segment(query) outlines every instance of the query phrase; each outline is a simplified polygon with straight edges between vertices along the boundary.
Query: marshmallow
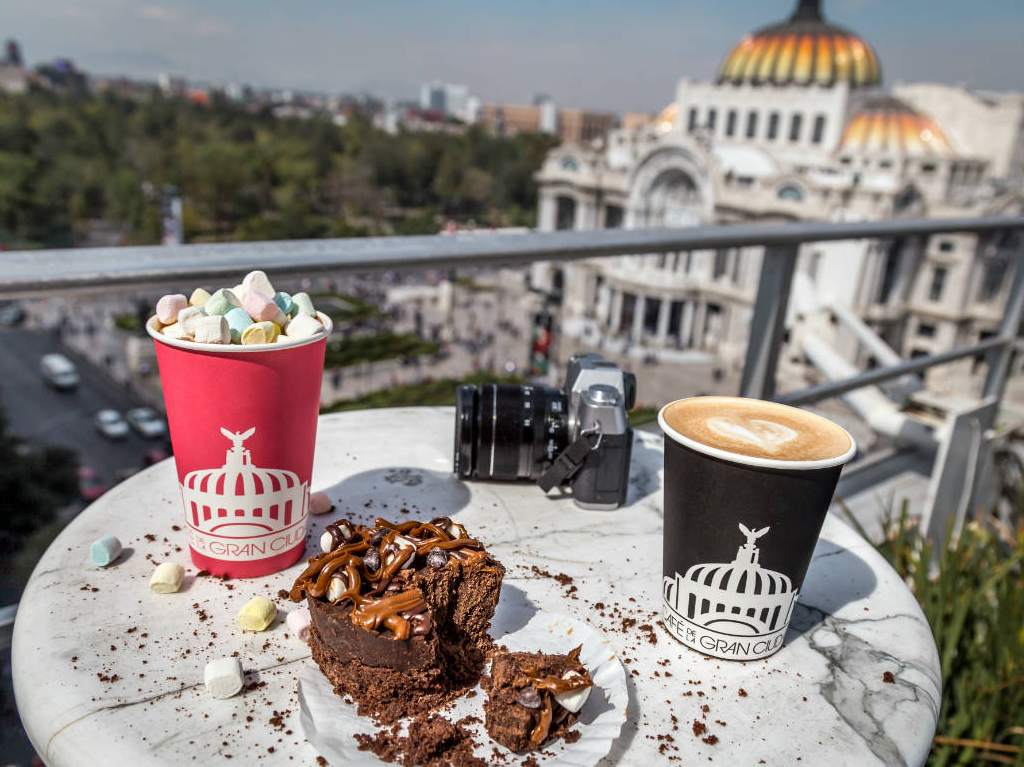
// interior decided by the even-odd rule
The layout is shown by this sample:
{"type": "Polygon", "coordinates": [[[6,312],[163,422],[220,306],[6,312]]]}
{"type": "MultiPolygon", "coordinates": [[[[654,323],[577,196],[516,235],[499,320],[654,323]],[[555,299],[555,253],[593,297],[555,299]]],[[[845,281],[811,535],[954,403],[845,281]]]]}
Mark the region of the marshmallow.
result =
{"type": "Polygon", "coordinates": [[[300,292],[291,297],[295,307],[295,315],[306,315],[316,318],[316,312],[313,303],[308,294],[304,292],[300,292]]]}
{"type": "Polygon", "coordinates": [[[300,314],[288,322],[285,328],[285,334],[291,338],[309,338],[324,330],[323,325],[315,318],[304,314],[300,314]]]}
{"type": "Polygon", "coordinates": [[[158,301],[156,307],[156,315],[161,324],[168,325],[176,322],[179,312],[188,306],[188,301],[184,295],[180,294],[172,294],[161,297],[158,301]]]}
{"type": "Polygon", "coordinates": [[[181,325],[184,330],[190,335],[194,335],[195,331],[195,323],[198,318],[206,316],[201,307],[189,306],[179,312],[177,318],[177,323],[181,325]]]}
{"type": "Polygon", "coordinates": [[[328,585],[327,598],[332,604],[340,600],[347,589],[347,579],[343,576],[336,574],[331,577],[328,585]]]}
{"type": "Polygon", "coordinates": [[[235,657],[225,657],[208,662],[204,671],[204,683],[208,693],[215,698],[222,699],[229,698],[240,692],[244,684],[244,675],[240,660],[235,657]]]}
{"type": "Polygon", "coordinates": [[[311,495],[309,501],[309,510],[311,514],[318,515],[330,512],[334,507],[333,503],[327,494],[323,492],[316,492],[311,495]]]}
{"type": "Polygon", "coordinates": [[[229,344],[231,340],[231,335],[228,323],[224,316],[212,315],[195,320],[193,333],[195,341],[200,343],[221,344],[229,344]]]}
{"type": "Polygon", "coordinates": [[[174,339],[181,340],[192,340],[192,333],[180,323],[175,322],[175,323],[164,326],[161,330],[162,334],[174,339]]]}
{"type": "Polygon", "coordinates": [[[211,315],[224,315],[233,308],[241,305],[239,299],[231,290],[220,289],[212,294],[203,307],[206,314],[211,315]]]}
{"type": "Polygon", "coordinates": [[[249,315],[255,322],[272,321],[281,314],[281,310],[274,301],[270,297],[258,292],[250,290],[243,298],[242,305],[249,315]]]}
{"type": "Polygon", "coordinates": [[[246,328],[241,333],[240,338],[242,345],[261,344],[272,343],[277,340],[280,330],[278,326],[272,322],[265,321],[254,323],[246,328]]]}
{"type": "Polygon", "coordinates": [[[247,313],[242,307],[234,307],[224,315],[229,327],[231,339],[232,343],[241,343],[241,332],[254,323],[247,313]]]}
{"type": "MultiPolygon", "coordinates": [[[[588,699],[593,686],[588,686],[581,689],[559,693],[554,693],[555,700],[564,708],[573,713],[578,713],[588,699]]],[[[580,677],[577,671],[570,670],[565,672],[562,678],[568,680],[580,677]]]]}
{"type": "Polygon", "coordinates": [[[153,592],[163,594],[178,592],[181,587],[184,575],[184,569],[180,564],[173,562],[164,562],[156,567],[152,575],[150,582],[150,587],[153,592]]]}
{"type": "Polygon", "coordinates": [[[288,613],[286,617],[286,624],[288,628],[299,640],[304,642],[308,640],[310,630],[311,618],[310,610],[306,607],[302,607],[288,613]]]}
{"type": "Polygon", "coordinates": [[[247,274],[243,279],[242,284],[244,293],[258,293],[268,297],[274,297],[276,292],[265,272],[258,270],[254,270],[247,274]]]}
{"type": "Polygon", "coordinates": [[[291,316],[295,305],[290,295],[284,292],[279,291],[272,296],[274,301],[285,315],[291,316]]]}
{"type": "Polygon", "coordinates": [[[118,538],[111,535],[107,535],[93,542],[90,548],[90,557],[93,564],[101,567],[105,567],[111,564],[118,558],[122,551],[122,545],[118,538]]]}
{"type": "Polygon", "coordinates": [[[252,598],[246,603],[238,614],[238,621],[240,628],[244,631],[250,631],[257,632],[265,630],[273,623],[276,616],[276,608],[273,602],[265,597],[259,596],[252,598]]]}
{"type": "Polygon", "coordinates": [[[202,308],[208,301],[211,296],[209,292],[199,286],[192,293],[187,302],[192,306],[202,308]]]}

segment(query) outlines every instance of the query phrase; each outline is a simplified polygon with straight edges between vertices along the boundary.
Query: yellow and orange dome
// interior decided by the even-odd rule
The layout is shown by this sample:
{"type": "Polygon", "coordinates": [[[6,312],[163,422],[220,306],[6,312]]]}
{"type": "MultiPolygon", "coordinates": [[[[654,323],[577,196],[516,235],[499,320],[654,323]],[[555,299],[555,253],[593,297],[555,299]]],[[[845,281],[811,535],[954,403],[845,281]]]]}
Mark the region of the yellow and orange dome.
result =
{"type": "Polygon", "coordinates": [[[881,68],[877,55],[869,44],[856,34],[825,21],[820,12],[820,0],[799,0],[796,10],[786,22],[762,28],[744,38],[727,56],[719,70],[719,82],[738,84],[811,85],[831,86],[838,82],[846,82],[852,87],[874,86],[881,83],[881,68]]]}
{"type": "Polygon", "coordinates": [[[949,156],[955,153],[945,134],[935,121],[899,99],[886,96],[869,99],[849,118],[841,138],[839,152],[844,153],[871,153],[913,156],[949,156]]]}

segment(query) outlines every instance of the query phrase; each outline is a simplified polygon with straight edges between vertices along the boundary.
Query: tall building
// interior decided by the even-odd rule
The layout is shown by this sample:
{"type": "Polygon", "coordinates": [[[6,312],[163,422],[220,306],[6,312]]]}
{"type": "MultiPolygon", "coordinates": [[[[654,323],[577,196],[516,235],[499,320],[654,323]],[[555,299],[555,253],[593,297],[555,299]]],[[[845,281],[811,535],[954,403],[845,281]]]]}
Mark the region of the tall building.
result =
{"type": "Polygon", "coordinates": [[[473,122],[474,113],[479,107],[479,101],[470,95],[468,86],[434,81],[429,83],[425,83],[421,86],[419,104],[421,109],[439,113],[446,116],[455,117],[465,122],[473,122]]]}
{"type": "Polygon", "coordinates": [[[482,106],[479,122],[500,135],[512,135],[531,132],[557,135],[563,143],[584,144],[602,141],[617,124],[617,116],[611,113],[569,108],[560,108],[549,97],[537,97],[531,105],[503,104],[489,104],[482,106]]]}
{"type": "MultiPolygon", "coordinates": [[[[598,148],[583,138],[552,150],[540,171],[538,225],[542,230],[669,226],[752,221],[849,220],[1013,214],[1024,209],[1021,180],[1024,155],[1024,96],[934,85],[902,85],[890,92],[882,88],[882,63],[874,48],[857,34],[825,20],[817,0],[800,0],[790,18],[747,34],[726,56],[713,82],[681,78],[674,101],[656,118],[630,117],[629,126],[611,132],[606,143],[598,148]]],[[[533,282],[561,296],[562,353],[585,347],[683,362],[695,351],[737,369],[744,356],[763,248],[743,248],[583,261],[560,267],[536,266],[533,282]]],[[[865,324],[896,352],[913,356],[983,339],[996,332],[1008,292],[1012,240],[963,234],[932,238],[924,248],[916,241],[812,243],[801,249],[790,314],[825,308],[865,324]]],[[[872,363],[871,355],[850,335],[826,321],[813,331],[857,367],[872,363]]],[[[807,359],[802,333],[794,333],[787,359],[807,359]]]]}

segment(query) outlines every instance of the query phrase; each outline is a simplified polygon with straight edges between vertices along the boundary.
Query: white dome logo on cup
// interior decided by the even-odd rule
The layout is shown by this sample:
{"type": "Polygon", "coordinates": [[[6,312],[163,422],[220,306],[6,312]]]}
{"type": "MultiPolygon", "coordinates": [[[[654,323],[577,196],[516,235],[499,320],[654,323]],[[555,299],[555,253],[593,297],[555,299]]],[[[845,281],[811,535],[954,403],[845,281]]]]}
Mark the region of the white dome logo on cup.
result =
{"type": "Polygon", "coordinates": [[[664,577],[663,596],[665,605],[671,611],[674,625],[670,627],[684,643],[698,650],[721,657],[755,658],[765,656],[775,651],[782,642],[797,594],[788,575],[760,567],[757,540],[769,532],[769,527],[751,530],[741,523],[739,527],[747,542],[740,546],[732,563],[705,563],[692,565],[683,576],[677,573],[674,578],[664,577]]]}
{"type": "Polygon", "coordinates": [[[200,469],[188,473],[180,483],[192,545],[200,552],[238,561],[249,561],[274,556],[296,545],[295,537],[303,538],[308,505],[308,483],[300,481],[296,473],[282,469],[262,468],[253,464],[250,450],[243,443],[255,433],[255,427],[236,433],[222,427],[219,432],[233,443],[226,451],[224,466],[218,468],[200,469]]]}

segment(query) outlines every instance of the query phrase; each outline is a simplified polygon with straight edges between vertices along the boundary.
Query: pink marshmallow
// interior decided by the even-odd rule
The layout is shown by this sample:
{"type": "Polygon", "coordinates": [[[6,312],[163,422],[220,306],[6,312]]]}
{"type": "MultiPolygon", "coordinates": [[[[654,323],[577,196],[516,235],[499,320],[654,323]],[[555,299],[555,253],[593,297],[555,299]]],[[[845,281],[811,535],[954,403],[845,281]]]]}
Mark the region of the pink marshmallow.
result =
{"type": "Polygon", "coordinates": [[[329,496],[323,492],[318,492],[311,495],[309,501],[309,510],[311,514],[318,515],[328,513],[335,507],[329,496]]]}
{"type": "Polygon", "coordinates": [[[255,322],[272,321],[278,316],[280,309],[272,298],[255,291],[247,291],[242,298],[242,306],[249,315],[255,322]]]}
{"type": "Polygon", "coordinates": [[[308,636],[310,631],[311,617],[310,610],[304,606],[288,613],[286,617],[286,624],[293,634],[301,641],[308,641],[308,636]]]}
{"type": "Polygon", "coordinates": [[[177,323],[178,313],[189,306],[187,298],[181,294],[170,294],[162,297],[158,300],[156,307],[156,315],[161,324],[165,325],[177,323]]]}

